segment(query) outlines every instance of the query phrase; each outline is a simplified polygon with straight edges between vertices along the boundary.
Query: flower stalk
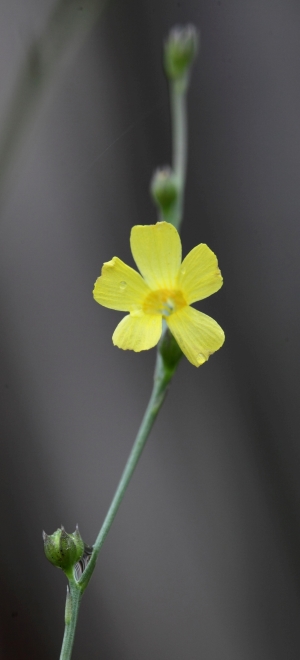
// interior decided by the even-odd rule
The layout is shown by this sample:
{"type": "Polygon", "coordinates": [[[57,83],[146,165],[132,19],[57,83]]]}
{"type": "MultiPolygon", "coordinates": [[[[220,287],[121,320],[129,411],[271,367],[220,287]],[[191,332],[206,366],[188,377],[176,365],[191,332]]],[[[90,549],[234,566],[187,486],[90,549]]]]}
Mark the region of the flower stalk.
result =
{"type": "Polygon", "coordinates": [[[173,135],[172,140],[173,149],[172,154],[172,161],[173,171],[177,181],[178,189],[177,198],[174,205],[173,213],[169,220],[179,231],[183,217],[183,208],[185,184],[186,180],[187,156],[188,139],[187,118],[186,89],[178,86],[176,82],[170,81],[170,88],[171,113],[172,121],[172,131],[173,135]]]}
{"type": "Polygon", "coordinates": [[[75,635],[78,616],[79,608],[82,592],[78,585],[74,579],[70,579],[67,589],[67,593],[65,611],[65,628],[63,640],[60,657],[60,660],[70,660],[71,658],[75,635]]]}
{"type": "Polygon", "coordinates": [[[168,219],[179,231],[183,216],[183,206],[186,176],[188,140],[187,119],[187,92],[189,84],[191,67],[197,53],[199,36],[194,26],[189,25],[185,27],[176,27],[171,31],[165,44],[164,57],[164,62],[165,72],[169,80],[170,92],[171,117],[172,135],[172,169],[177,181],[178,193],[172,216],[168,219]]]}

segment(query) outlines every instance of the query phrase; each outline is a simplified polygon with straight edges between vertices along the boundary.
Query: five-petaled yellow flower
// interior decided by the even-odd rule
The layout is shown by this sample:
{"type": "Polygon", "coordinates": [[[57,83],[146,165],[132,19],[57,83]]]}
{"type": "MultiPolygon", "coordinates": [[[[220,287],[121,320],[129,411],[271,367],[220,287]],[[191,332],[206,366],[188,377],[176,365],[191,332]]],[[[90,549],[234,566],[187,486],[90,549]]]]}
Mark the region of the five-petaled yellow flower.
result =
{"type": "Polygon", "coordinates": [[[174,226],[166,222],[159,222],[154,225],[137,225],[132,228],[130,240],[132,254],[141,274],[116,257],[103,265],[101,276],[96,281],[93,294],[96,301],[106,307],[121,311],[129,312],[118,325],[113,335],[113,343],[121,349],[139,351],[153,348],[158,342],[162,333],[162,322],[164,319],[182,351],[190,362],[197,367],[204,363],[210,355],[221,347],[225,338],[223,330],[212,318],[190,306],[194,302],[204,299],[219,290],[223,282],[215,254],[204,244],[197,245],[185,258],[181,264],[181,243],[179,235],[174,226]]]}

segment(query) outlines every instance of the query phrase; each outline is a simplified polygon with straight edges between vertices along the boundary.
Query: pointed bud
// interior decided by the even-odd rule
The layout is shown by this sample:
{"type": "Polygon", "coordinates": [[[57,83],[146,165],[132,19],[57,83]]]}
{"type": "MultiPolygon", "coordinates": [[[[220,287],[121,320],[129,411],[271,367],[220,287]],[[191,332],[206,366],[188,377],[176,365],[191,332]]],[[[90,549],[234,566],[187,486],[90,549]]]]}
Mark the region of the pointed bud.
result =
{"type": "Polygon", "coordinates": [[[188,25],[184,27],[178,26],[172,29],[167,40],[166,39],[164,50],[164,61],[165,71],[168,78],[173,81],[185,77],[195,58],[198,48],[198,33],[196,29],[193,25],[188,25]]]}
{"type": "Polygon", "coordinates": [[[158,168],[153,175],[150,186],[150,191],[154,201],[160,210],[165,220],[172,209],[178,198],[178,181],[173,171],[168,165],[163,168],[158,168]]]}
{"type": "Polygon", "coordinates": [[[48,535],[43,531],[44,548],[45,554],[47,558],[51,563],[60,568],[68,575],[72,574],[74,565],[81,559],[84,552],[84,543],[82,539],[77,526],[75,532],[72,534],[68,534],[65,530],[63,526],[59,529],[51,535],[48,535]]]}

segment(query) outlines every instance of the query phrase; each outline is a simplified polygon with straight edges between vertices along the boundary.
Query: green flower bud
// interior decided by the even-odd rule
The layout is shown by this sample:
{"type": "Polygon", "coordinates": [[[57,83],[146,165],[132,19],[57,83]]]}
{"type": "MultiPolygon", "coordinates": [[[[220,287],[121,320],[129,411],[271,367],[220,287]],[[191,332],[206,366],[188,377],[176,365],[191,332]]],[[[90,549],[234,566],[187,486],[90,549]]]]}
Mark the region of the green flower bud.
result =
{"type": "Polygon", "coordinates": [[[165,41],[164,54],[164,64],[167,77],[171,80],[177,80],[184,77],[188,71],[194,60],[198,49],[198,33],[196,29],[193,25],[188,25],[184,27],[176,27],[172,29],[166,42],[165,41]]]}
{"type": "Polygon", "coordinates": [[[59,529],[51,535],[48,535],[43,531],[44,548],[45,554],[47,558],[51,563],[60,568],[68,575],[72,575],[75,564],[82,558],[84,551],[84,543],[79,532],[78,526],[73,534],[68,534],[62,525],[61,529],[59,529]]]}
{"type": "Polygon", "coordinates": [[[163,214],[167,214],[173,206],[178,197],[178,183],[175,175],[170,167],[166,166],[166,167],[157,169],[153,175],[150,186],[150,191],[155,202],[163,214]]]}

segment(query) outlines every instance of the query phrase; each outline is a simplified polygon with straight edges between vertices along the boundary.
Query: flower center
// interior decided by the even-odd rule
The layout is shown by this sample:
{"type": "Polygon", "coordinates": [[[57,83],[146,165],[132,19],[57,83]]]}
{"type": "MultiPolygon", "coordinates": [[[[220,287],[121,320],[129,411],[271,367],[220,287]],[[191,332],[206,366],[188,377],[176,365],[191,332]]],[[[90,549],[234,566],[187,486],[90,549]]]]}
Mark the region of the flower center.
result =
{"type": "Polygon", "coordinates": [[[166,317],[177,311],[187,305],[185,300],[181,291],[177,290],[172,290],[160,289],[152,292],[147,296],[143,304],[143,312],[149,314],[160,314],[164,317],[166,317]]]}

